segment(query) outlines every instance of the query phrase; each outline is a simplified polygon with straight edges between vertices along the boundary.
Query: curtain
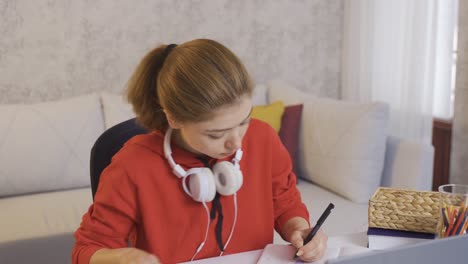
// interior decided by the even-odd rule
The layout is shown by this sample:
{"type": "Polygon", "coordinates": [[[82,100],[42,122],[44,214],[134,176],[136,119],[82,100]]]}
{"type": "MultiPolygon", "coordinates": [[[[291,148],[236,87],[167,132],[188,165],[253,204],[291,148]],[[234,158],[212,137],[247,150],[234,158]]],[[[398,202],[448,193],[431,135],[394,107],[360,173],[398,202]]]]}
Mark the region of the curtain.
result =
{"type": "MultiPolygon", "coordinates": [[[[442,13],[440,6],[456,0],[391,0],[345,0],[342,82],[342,99],[361,102],[382,101],[389,104],[391,111],[390,115],[389,134],[417,142],[431,144],[433,107],[433,97],[436,85],[446,85],[446,90],[450,93],[451,71],[440,71],[452,61],[446,56],[452,56],[452,48],[446,39],[450,32],[444,32],[448,27],[441,26],[439,17],[442,13]],[[442,46],[437,40],[446,40],[442,46]]],[[[453,24],[450,38],[453,42],[453,24]]]]}
{"type": "Polygon", "coordinates": [[[450,160],[451,164],[450,169],[450,183],[468,184],[468,101],[468,1],[464,0],[459,2],[459,17],[458,40],[457,75],[455,97],[455,108],[453,121],[452,140],[450,160]]]}
{"type": "Polygon", "coordinates": [[[435,81],[433,107],[433,113],[435,117],[448,120],[453,118],[454,110],[454,97],[456,65],[457,36],[458,20],[458,0],[442,0],[438,2],[437,9],[437,19],[436,24],[437,28],[436,47],[436,59],[435,64],[436,68],[435,75],[435,81]]]}

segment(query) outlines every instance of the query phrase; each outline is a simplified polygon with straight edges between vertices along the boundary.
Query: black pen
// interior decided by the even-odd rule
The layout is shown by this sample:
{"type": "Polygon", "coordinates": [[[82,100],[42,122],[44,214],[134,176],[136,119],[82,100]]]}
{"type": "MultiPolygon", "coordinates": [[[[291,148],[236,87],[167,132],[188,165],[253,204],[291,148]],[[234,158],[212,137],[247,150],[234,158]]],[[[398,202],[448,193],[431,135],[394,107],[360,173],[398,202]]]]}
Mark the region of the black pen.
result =
{"type": "MultiPolygon", "coordinates": [[[[303,245],[305,245],[311,241],[316,234],[319,229],[326,219],[330,213],[333,208],[334,208],[334,204],[332,203],[330,203],[318,220],[316,224],[308,235],[305,239],[303,245]]],[[[295,255],[294,258],[295,259],[300,256],[295,255]]]]}

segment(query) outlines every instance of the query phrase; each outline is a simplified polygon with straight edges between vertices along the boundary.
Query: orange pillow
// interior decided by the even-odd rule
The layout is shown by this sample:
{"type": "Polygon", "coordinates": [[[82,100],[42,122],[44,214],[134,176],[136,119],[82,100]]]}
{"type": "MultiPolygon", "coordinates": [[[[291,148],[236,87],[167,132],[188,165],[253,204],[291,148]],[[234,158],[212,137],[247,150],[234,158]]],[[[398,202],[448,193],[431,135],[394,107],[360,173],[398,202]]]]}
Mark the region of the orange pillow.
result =
{"type": "Polygon", "coordinates": [[[267,123],[278,133],[279,133],[281,126],[282,117],[285,109],[285,107],[282,101],[276,101],[268,105],[254,106],[252,112],[251,117],[254,118],[261,120],[267,123]]]}

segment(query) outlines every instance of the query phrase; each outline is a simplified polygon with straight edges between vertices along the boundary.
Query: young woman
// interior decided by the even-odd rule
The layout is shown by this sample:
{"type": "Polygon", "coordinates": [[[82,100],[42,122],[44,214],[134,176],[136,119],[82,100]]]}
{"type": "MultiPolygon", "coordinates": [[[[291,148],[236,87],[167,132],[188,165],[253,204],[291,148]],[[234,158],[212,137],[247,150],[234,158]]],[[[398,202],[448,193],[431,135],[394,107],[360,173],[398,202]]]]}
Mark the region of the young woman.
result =
{"type": "Polygon", "coordinates": [[[273,242],[274,228],[287,241],[291,242],[298,250],[298,254],[303,261],[313,261],[323,256],[326,248],[327,236],[320,231],[308,245],[303,245],[303,240],[310,230],[308,212],[297,190],[290,157],[275,131],[265,123],[250,118],[252,107],[251,99],[253,84],[246,70],[238,58],[224,46],[212,40],[198,39],[179,45],[160,46],[147,54],[140,63],[130,80],[127,95],[137,116],[138,122],[152,132],[132,138],[114,157],[110,165],[103,171],[94,201],[75,234],[76,242],[72,254],[73,263],[172,263],[261,249],[273,242]]]}

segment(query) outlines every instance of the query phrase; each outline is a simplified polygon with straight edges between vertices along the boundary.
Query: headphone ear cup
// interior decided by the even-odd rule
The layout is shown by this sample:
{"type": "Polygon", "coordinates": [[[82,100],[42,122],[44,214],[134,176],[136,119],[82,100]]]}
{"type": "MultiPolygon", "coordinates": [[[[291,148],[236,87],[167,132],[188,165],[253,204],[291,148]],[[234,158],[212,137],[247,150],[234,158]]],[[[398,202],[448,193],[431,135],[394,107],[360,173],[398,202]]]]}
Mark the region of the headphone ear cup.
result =
{"type": "Polygon", "coordinates": [[[239,190],[242,185],[243,181],[243,177],[242,172],[238,169],[230,162],[226,161],[221,161],[223,162],[216,163],[213,167],[214,180],[216,185],[216,189],[218,193],[225,196],[234,194],[239,190]]]}
{"type": "Polygon", "coordinates": [[[194,169],[187,171],[189,179],[189,187],[190,193],[192,197],[195,201],[202,202],[209,202],[213,200],[215,196],[216,192],[216,187],[212,171],[208,168],[196,168],[196,173],[191,173],[194,169]]]}

